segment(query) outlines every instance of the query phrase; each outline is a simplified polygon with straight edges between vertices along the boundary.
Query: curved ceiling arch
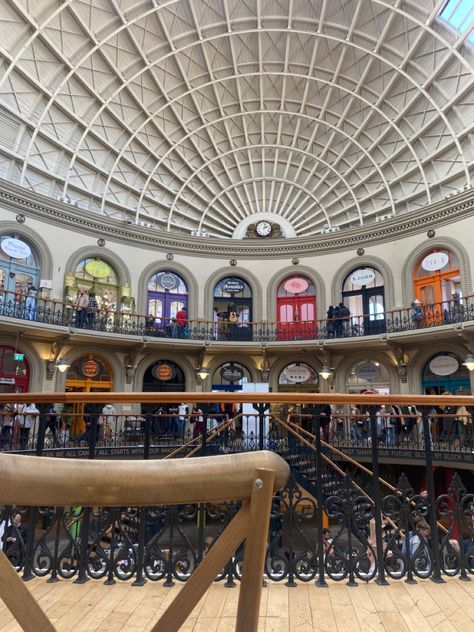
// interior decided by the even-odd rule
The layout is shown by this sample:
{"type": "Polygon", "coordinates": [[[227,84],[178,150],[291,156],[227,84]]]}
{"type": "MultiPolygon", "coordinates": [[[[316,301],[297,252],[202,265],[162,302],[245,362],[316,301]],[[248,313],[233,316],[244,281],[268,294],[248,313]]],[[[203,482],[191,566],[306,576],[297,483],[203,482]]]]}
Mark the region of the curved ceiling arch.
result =
{"type": "MultiPolygon", "coordinates": [[[[315,156],[309,152],[299,149],[293,149],[291,150],[308,157],[317,162],[321,162],[338,176],[345,185],[349,194],[353,197],[354,203],[360,212],[359,204],[357,198],[349,185],[346,181],[345,178],[336,172],[331,165],[322,161],[319,157],[315,156]]],[[[281,178],[273,178],[269,176],[265,179],[272,180],[285,181],[292,184],[302,190],[306,190],[304,186],[289,180],[285,180],[281,178]]],[[[224,187],[217,195],[216,198],[209,203],[203,215],[203,219],[212,204],[218,196],[225,194],[226,190],[224,187]]],[[[238,149],[231,150],[212,160],[214,160],[247,148],[236,148],[238,149]]],[[[273,145],[274,148],[288,150],[287,146],[273,145]]],[[[330,219],[323,207],[322,209],[324,214],[330,227],[330,219]]],[[[308,191],[308,194],[312,196],[319,204],[319,200],[313,193],[308,191]]],[[[176,204],[174,203],[170,210],[170,217],[173,212],[176,204]]],[[[230,186],[242,184],[242,181],[237,181],[230,186]]],[[[182,191],[181,189],[175,197],[175,202],[182,191]]],[[[200,166],[201,170],[207,167],[207,164],[200,166]]],[[[254,145],[253,148],[258,148],[260,145],[254,145]]],[[[188,182],[186,182],[182,188],[184,189],[188,182]]],[[[360,214],[361,220],[363,216],[360,214]]]]}
{"type": "MultiPolygon", "coordinates": [[[[431,201],[431,195],[427,180],[419,158],[410,142],[403,132],[395,124],[381,109],[376,107],[369,101],[360,95],[355,94],[348,88],[336,85],[319,77],[310,77],[293,73],[293,76],[310,81],[325,84],[352,96],[355,99],[361,101],[371,108],[386,121],[389,126],[393,128],[407,146],[420,172],[429,202],[431,201]]],[[[101,211],[103,211],[106,203],[106,195],[107,189],[113,177],[114,170],[126,151],[130,144],[148,122],[162,110],[170,106],[171,102],[166,104],[156,112],[151,113],[149,117],[142,122],[128,139],[120,150],[115,159],[107,180],[101,204],[101,211]]],[[[177,101],[194,91],[200,90],[208,85],[218,82],[214,81],[203,85],[198,86],[182,94],[180,94],[172,101],[177,101]]],[[[219,79],[218,83],[222,84],[227,81],[235,80],[239,77],[250,77],[251,75],[239,74],[241,75],[233,75],[219,79]]],[[[73,164],[78,155],[79,147],[79,143],[70,162],[73,164]]],[[[283,76],[283,73],[271,72],[265,74],[270,75],[283,76]]],[[[224,120],[224,118],[209,121],[209,125],[224,120]]],[[[168,151],[160,160],[160,164],[169,153],[168,151]]],[[[181,138],[180,143],[189,137],[188,135],[181,138]]],[[[294,113],[288,113],[290,117],[294,113]]],[[[176,146],[175,144],[171,149],[173,150],[176,146]]],[[[253,72],[252,76],[256,76],[253,72]]]]}
{"type": "Polygon", "coordinates": [[[170,231],[192,231],[208,222],[216,224],[213,236],[227,238],[218,228],[217,217],[225,211],[236,218],[259,212],[262,192],[301,227],[301,236],[312,234],[316,198],[326,214],[325,224],[349,227],[369,223],[386,213],[399,216],[421,208],[471,184],[469,156],[472,151],[473,53],[465,35],[458,35],[436,19],[445,1],[428,2],[376,0],[300,0],[288,3],[277,0],[247,0],[235,4],[222,0],[100,0],[46,0],[25,4],[23,0],[4,0],[0,7],[3,67],[0,85],[0,175],[46,195],[76,199],[77,205],[118,220],[147,218],[170,231]],[[176,215],[179,206],[190,211],[176,215]]]}

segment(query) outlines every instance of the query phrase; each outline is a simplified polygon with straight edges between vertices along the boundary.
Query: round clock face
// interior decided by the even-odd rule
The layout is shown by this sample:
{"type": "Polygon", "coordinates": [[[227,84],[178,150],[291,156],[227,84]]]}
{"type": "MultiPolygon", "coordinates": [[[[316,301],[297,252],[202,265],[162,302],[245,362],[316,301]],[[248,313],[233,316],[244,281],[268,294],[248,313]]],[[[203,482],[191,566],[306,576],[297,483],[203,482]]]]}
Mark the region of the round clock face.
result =
{"type": "Polygon", "coordinates": [[[272,231],[272,225],[267,221],[261,221],[257,223],[255,228],[258,235],[262,237],[265,237],[270,235],[272,231]]]}

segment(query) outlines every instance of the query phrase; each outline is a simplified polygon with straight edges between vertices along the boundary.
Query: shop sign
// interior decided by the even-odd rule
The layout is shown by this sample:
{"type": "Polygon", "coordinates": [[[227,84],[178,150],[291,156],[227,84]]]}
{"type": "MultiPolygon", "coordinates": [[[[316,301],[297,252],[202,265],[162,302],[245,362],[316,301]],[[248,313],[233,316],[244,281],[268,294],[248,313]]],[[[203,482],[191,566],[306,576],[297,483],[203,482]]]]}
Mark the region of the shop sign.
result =
{"type": "Polygon", "coordinates": [[[235,278],[228,278],[224,283],[222,288],[223,292],[233,295],[244,291],[245,287],[244,283],[242,280],[235,278]]]}
{"type": "Polygon", "coordinates": [[[12,258],[20,260],[27,259],[31,254],[31,250],[29,246],[24,242],[18,239],[12,238],[5,238],[1,243],[1,248],[3,252],[12,258]]]}
{"type": "Polygon", "coordinates": [[[220,371],[221,378],[226,381],[231,382],[237,382],[243,379],[244,375],[243,369],[233,364],[229,364],[229,365],[222,367],[220,371]]]}
{"type": "Polygon", "coordinates": [[[353,285],[358,286],[365,286],[370,284],[374,282],[375,278],[375,271],[368,269],[358,269],[351,274],[350,280],[353,285]]]}
{"type": "Polygon", "coordinates": [[[301,293],[307,290],[309,285],[308,280],[302,277],[294,277],[287,280],[284,284],[284,288],[288,293],[293,294],[301,293]]]}
{"type": "Polygon", "coordinates": [[[92,378],[96,376],[99,372],[100,367],[98,363],[92,360],[89,360],[83,363],[81,371],[83,375],[87,378],[92,378]]]}
{"type": "Polygon", "coordinates": [[[163,273],[157,276],[159,282],[165,290],[171,290],[176,288],[179,284],[178,278],[174,274],[168,273],[163,273]]]}
{"type": "Polygon", "coordinates": [[[380,375],[380,367],[371,361],[367,361],[359,364],[356,368],[356,375],[359,379],[367,381],[371,381],[378,378],[380,375]]]}
{"type": "Polygon", "coordinates": [[[450,375],[454,373],[458,370],[459,364],[458,360],[454,356],[440,355],[432,359],[429,364],[430,371],[436,375],[443,376],[450,375]]]}
{"type": "Polygon", "coordinates": [[[53,285],[52,284],[52,280],[48,279],[41,279],[40,282],[39,287],[41,288],[48,289],[52,289],[53,285]]]}
{"type": "Polygon", "coordinates": [[[20,353],[14,353],[14,361],[20,361],[20,362],[24,360],[24,354],[20,353]]]}
{"type": "Polygon", "coordinates": [[[435,271],[439,270],[443,268],[447,265],[449,261],[449,257],[447,253],[443,252],[436,252],[430,254],[424,258],[421,264],[422,268],[427,271],[435,271]]]}
{"type": "Polygon", "coordinates": [[[283,373],[288,380],[293,383],[300,383],[305,382],[309,379],[311,375],[310,371],[308,367],[294,364],[286,367],[283,371],[283,373]]]}
{"type": "Polygon", "coordinates": [[[156,366],[152,369],[152,374],[154,378],[160,381],[168,381],[172,379],[175,375],[175,371],[171,364],[163,363],[156,366]]]}
{"type": "Polygon", "coordinates": [[[0,384],[9,384],[14,385],[15,383],[15,378],[7,378],[4,377],[0,378],[0,384]]]}
{"type": "Polygon", "coordinates": [[[110,276],[112,271],[110,266],[105,262],[101,260],[93,260],[86,263],[84,267],[87,273],[91,276],[98,279],[105,278],[110,276]]]}

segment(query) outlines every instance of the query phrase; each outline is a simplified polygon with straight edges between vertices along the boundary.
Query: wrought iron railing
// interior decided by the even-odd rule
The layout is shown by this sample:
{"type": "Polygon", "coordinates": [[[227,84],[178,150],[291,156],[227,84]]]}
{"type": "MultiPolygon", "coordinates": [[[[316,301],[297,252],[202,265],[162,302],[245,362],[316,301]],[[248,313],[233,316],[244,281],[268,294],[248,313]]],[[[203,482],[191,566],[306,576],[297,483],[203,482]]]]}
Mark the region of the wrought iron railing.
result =
{"type": "Polygon", "coordinates": [[[258,322],[235,322],[221,318],[217,321],[195,320],[178,321],[173,318],[156,318],[127,311],[87,308],[79,310],[76,305],[51,299],[29,298],[22,294],[1,290],[0,295],[0,316],[59,326],[116,334],[200,341],[209,340],[236,342],[277,342],[361,337],[386,333],[398,333],[460,323],[474,320],[474,296],[422,306],[414,303],[409,307],[374,314],[354,315],[338,318],[309,321],[283,322],[262,321],[258,322]]]}
{"type": "MultiPolygon", "coordinates": [[[[276,449],[289,460],[294,476],[274,498],[265,570],[268,579],[293,585],[296,579],[324,584],[326,579],[347,580],[350,586],[362,581],[425,578],[441,581],[444,574],[465,578],[474,573],[474,494],[464,485],[459,474],[455,473],[448,488],[435,491],[433,463],[433,424],[438,423],[432,411],[434,404],[467,406],[467,413],[472,414],[473,397],[397,397],[399,405],[412,401],[418,408],[417,421],[423,430],[415,438],[424,455],[423,480],[426,492],[419,488],[420,481],[409,481],[404,474],[390,483],[380,478],[380,450],[385,449],[379,435],[377,405],[389,403],[386,396],[359,396],[357,402],[365,404],[365,446],[371,449],[371,469],[358,465],[330,440],[321,395],[253,394],[258,409],[255,415],[239,415],[231,420],[224,415],[211,416],[206,403],[243,401],[243,394],[191,394],[198,401],[204,402],[193,423],[204,423],[207,433],[177,436],[174,415],[136,415],[136,436],[130,442],[145,460],[153,457],[157,446],[170,457],[264,448],[276,449]],[[268,415],[269,402],[288,403],[291,397],[314,407],[301,420],[268,415]],[[322,528],[327,519],[329,532],[322,528]]],[[[23,577],[48,576],[53,580],[73,577],[79,582],[101,577],[108,583],[132,578],[138,586],[147,580],[164,582],[168,587],[177,581],[186,581],[238,509],[238,503],[219,503],[176,507],[120,508],[59,507],[26,509],[5,507],[2,514],[4,551],[23,577]]],[[[89,433],[80,439],[83,445],[48,447],[48,440],[55,442],[45,413],[38,419],[38,431],[34,432],[36,454],[71,455],[82,449],[86,458],[98,458],[102,446],[100,414],[89,417],[89,433]]],[[[216,578],[230,586],[241,577],[242,550],[237,550],[216,578]]],[[[109,401],[132,400],[179,401],[182,394],[108,394],[109,401]]],[[[354,403],[357,396],[332,395],[336,403],[354,403]]],[[[72,401],[71,395],[54,394],[54,399],[72,401]]],[[[104,465],[104,485],[113,484],[104,465]]],[[[127,418],[113,420],[125,430],[127,418]]],[[[90,399],[99,401],[100,394],[91,394],[90,399]]],[[[46,394],[35,396],[44,401],[46,394]]]]}

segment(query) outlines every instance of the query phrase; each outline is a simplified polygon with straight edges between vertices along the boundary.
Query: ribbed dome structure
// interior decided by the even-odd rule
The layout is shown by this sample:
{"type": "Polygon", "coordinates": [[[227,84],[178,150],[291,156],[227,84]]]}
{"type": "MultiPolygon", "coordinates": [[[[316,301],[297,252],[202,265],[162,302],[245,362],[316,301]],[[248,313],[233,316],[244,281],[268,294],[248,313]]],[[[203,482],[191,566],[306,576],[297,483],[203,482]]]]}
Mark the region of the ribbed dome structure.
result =
{"type": "Polygon", "coordinates": [[[265,218],[280,224],[284,237],[302,237],[348,229],[413,212],[471,185],[473,105],[473,51],[464,35],[455,32],[438,16],[446,1],[418,0],[52,0],[4,0],[0,4],[1,63],[0,72],[0,177],[34,191],[116,220],[136,223],[158,232],[185,231],[223,239],[244,237],[249,224],[265,218]]]}

